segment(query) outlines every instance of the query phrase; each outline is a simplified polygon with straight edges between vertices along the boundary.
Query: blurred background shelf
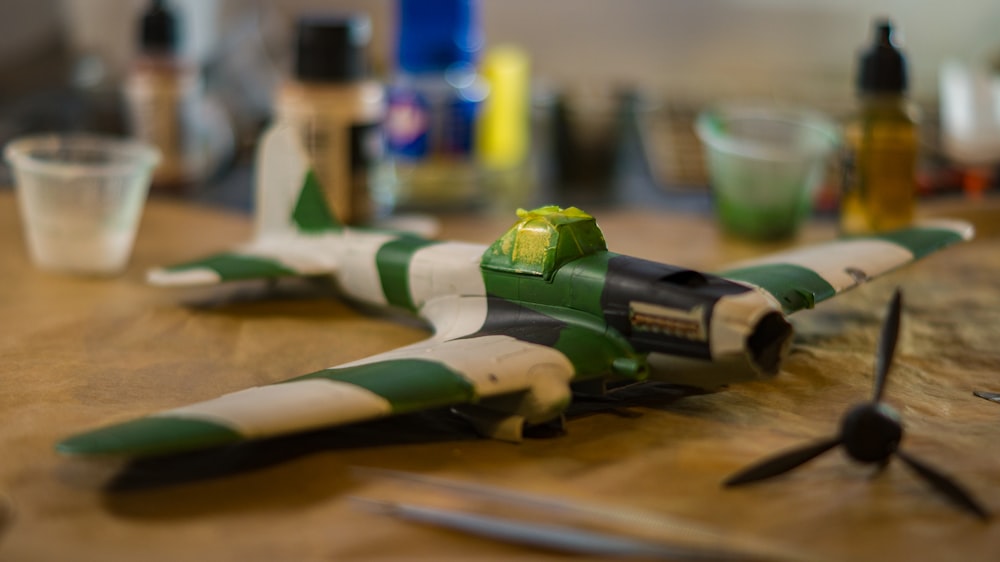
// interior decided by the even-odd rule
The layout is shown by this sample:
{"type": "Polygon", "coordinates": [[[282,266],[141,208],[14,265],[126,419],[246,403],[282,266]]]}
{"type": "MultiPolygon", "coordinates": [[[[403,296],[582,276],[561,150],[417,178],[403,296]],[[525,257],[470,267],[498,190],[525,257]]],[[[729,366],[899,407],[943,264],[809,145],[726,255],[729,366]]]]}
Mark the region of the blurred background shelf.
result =
{"type": "MultiPolygon", "coordinates": [[[[958,6],[929,2],[894,3],[887,0],[801,3],[790,0],[714,0],[707,2],[556,0],[543,3],[515,0],[480,4],[483,29],[487,44],[515,44],[530,54],[535,97],[550,96],[582,89],[637,92],[644,100],[637,142],[628,148],[639,155],[603,194],[581,190],[557,194],[561,204],[595,201],[700,210],[709,208],[702,150],[690,127],[699,110],[721,100],[748,99],[809,106],[841,119],[852,106],[856,51],[866,42],[872,17],[892,15],[911,63],[912,95],[924,112],[925,191],[962,189],[963,179],[939,172],[949,166],[940,149],[938,71],[948,59],[995,61],[1000,54],[994,31],[1000,22],[1000,5],[988,0],[969,0],[958,6]]],[[[122,132],[125,127],[119,84],[135,54],[135,22],[148,3],[143,0],[7,0],[0,26],[0,144],[25,132],[59,129],[122,132]]],[[[246,210],[251,202],[251,163],[259,133],[270,118],[275,86],[290,64],[294,18],[304,11],[363,11],[372,17],[371,59],[377,76],[384,77],[391,69],[394,3],[389,0],[282,0],[277,2],[222,0],[173,0],[185,32],[182,54],[201,67],[207,93],[222,107],[232,134],[232,147],[218,159],[212,171],[181,195],[194,200],[246,210]]],[[[535,134],[535,158],[546,158],[543,135],[535,134]]],[[[534,119],[551,119],[551,105],[542,104],[534,119]]],[[[535,201],[554,202],[544,188],[535,193],[535,201]]],[[[832,205],[821,197],[820,209],[829,212],[832,205]]],[[[993,185],[992,168],[988,168],[987,188],[993,185]]],[[[541,175],[539,185],[557,183],[541,175]]],[[[0,185],[10,183],[1,170],[0,185]]],[[[826,198],[836,186],[832,179],[826,198]]]]}

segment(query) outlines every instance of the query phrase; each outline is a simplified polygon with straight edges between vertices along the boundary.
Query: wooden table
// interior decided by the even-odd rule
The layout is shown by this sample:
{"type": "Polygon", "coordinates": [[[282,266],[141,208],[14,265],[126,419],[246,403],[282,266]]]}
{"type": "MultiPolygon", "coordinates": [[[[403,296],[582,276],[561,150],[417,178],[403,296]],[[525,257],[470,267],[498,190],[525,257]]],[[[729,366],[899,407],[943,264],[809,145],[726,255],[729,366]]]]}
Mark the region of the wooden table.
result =
{"type": "MultiPolygon", "coordinates": [[[[873,351],[886,300],[898,284],[907,296],[900,347],[887,395],[907,423],[906,448],[957,477],[994,511],[1000,512],[1000,439],[1000,405],[971,396],[974,389],[1000,390],[1000,238],[988,212],[979,210],[984,228],[979,238],[795,317],[798,344],[777,378],[679,399],[668,394],[627,410],[633,414],[598,413],[571,420],[567,435],[515,445],[482,439],[443,412],[307,434],[207,456],[134,465],[66,458],[54,453],[52,444],[69,433],[312,371],[421,339],[421,328],[369,315],[329,297],[325,289],[295,284],[251,284],[186,291],[167,291],[144,286],[142,273],[150,266],[188,259],[231,246],[251,234],[248,217],[161,200],[149,202],[128,273],[114,279],[88,279],[41,272],[28,263],[12,193],[0,192],[0,489],[14,509],[0,543],[0,560],[310,560],[560,558],[554,555],[412,524],[358,509],[349,497],[377,494],[381,485],[354,478],[351,466],[381,467],[472,481],[684,518],[793,549],[804,557],[825,560],[996,560],[1000,554],[1000,518],[986,524],[953,508],[897,462],[876,479],[838,453],[828,455],[783,478],[736,490],[722,489],[720,482],[734,471],[774,451],[834,432],[844,407],[870,394],[873,351]]],[[[709,219],[638,210],[594,211],[613,251],[707,268],[774,249],[720,238],[709,219]]],[[[511,218],[446,220],[443,236],[486,242],[502,233],[511,218]]],[[[804,241],[832,237],[832,226],[819,224],[802,235],[804,241]]]]}

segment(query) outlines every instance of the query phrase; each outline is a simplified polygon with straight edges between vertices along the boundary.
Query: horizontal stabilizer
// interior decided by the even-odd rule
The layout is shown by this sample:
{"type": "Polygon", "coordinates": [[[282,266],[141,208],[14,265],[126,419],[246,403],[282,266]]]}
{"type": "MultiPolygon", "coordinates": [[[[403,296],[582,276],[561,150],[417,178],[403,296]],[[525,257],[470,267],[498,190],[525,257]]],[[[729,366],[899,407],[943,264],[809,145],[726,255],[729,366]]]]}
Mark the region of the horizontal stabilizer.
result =
{"type": "Polygon", "coordinates": [[[308,235],[287,235],[265,238],[236,250],[181,264],[150,270],[146,277],[150,284],[161,286],[183,286],[204,285],[232,281],[256,279],[270,279],[279,277],[329,275],[336,271],[336,247],[341,238],[338,232],[308,235]]]}

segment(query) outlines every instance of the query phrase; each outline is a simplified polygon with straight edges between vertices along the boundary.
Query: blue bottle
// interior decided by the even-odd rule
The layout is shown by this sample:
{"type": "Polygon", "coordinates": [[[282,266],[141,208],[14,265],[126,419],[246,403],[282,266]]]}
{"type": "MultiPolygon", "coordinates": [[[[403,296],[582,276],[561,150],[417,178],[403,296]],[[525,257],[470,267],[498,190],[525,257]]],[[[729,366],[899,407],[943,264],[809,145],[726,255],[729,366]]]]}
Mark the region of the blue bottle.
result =
{"type": "Polygon", "coordinates": [[[482,103],[488,91],[475,66],[483,44],[476,4],[473,0],[398,0],[397,69],[388,93],[388,110],[385,129],[388,152],[393,159],[396,172],[396,209],[440,212],[467,209],[480,205],[484,199],[475,159],[476,124],[482,103]]]}

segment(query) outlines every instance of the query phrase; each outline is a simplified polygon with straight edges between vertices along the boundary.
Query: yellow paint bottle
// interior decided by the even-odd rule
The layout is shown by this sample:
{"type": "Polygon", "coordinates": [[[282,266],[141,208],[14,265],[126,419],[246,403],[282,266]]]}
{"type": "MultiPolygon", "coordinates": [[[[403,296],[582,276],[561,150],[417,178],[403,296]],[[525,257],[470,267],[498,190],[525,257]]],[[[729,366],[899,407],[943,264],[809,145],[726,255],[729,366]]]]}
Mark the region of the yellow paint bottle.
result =
{"type": "Polygon", "coordinates": [[[893,43],[891,24],[887,20],[876,23],[876,42],[861,58],[858,79],[860,107],[853,119],[846,124],[844,132],[845,153],[843,188],[839,225],[844,234],[858,234],[891,230],[907,226],[913,221],[916,203],[916,175],[919,141],[919,129],[916,109],[906,97],[907,79],[905,58],[893,43]]]}
{"type": "Polygon", "coordinates": [[[489,88],[489,95],[483,104],[478,125],[475,145],[485,193],[490,205],[499,212],[509,214],[512,209],[531,205],[535,188],[529,164],[530,126],[530,63],[528,55],[523,49],[510,45],[499,45],[492,48],[485,54],[482,65],[482,74],[489,88]]]}

